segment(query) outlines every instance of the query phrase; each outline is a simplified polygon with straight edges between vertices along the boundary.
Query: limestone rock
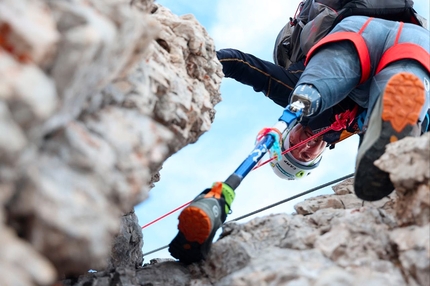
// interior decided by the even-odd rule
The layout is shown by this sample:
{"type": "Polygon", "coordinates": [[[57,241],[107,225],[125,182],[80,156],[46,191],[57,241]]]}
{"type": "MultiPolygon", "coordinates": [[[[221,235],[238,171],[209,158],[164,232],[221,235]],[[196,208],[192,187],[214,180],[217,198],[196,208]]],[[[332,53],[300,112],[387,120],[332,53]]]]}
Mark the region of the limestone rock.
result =
{"type": "MultiPolygon", "coordinates": [[[[378,201],[370,202],[364,201],[360,199],[354,194],[350,194],[340,195],[323,195],[308,199],[295,205],[294,207],[297,213],[305,215],[314,213],[319,210],[328,208],[339,209],[348,209],[359,208],[365,206],[372,206],[385,209],[392,211],[392,208],[395,202],[396,195],[397,194],[393,193],[386,197],[378,201]]],[[[351,182],[350,188],[353,189],[353,186],[351,182]]]]}
{"type": "Polygon", "coordinates": [[[18,238],[11,228],[2,225],[0,228],[0,279],[1,285],[47,285],[53,281],[56,277],[56,272],[54,267],[46,258],[41,255],[28,243],[18,238]]]}
{"type": "Polygon", "coordinates": [[[400,223],[405,225],[410,224],[427,225],[430,221],[430,150],[430,133],[426,133],[417,138],[408,137],[404,139],[388,145],[385,154],[374,164],[390,174],[390,179],[396,188],[396,192],[399,197],[396,208],[397,216],[400,223]]]}
{"type": "Polygon", "coordinates": [[[397,192],[404,192],[418,186],[418,185],[425,184],[429,185],[430,181],[430,169],[424,167],[428,165],[430,155],[429,151],[430,141],[430,133],[426,133],[417,138],[408,137],[388,145],[385,154],[381,156],[381,158],[375,162],[375,165],[386,172],[390,173],[390,178],[396,188],[397,192]]]}
{"type": "Polygon", "coordinates": [[[52,11],[49,6],[45,1],[34,1],[24,0],[20,1],[7,0],[0,2],[0,28],[2,40],[0,46],[18,61],[22,63],[28,63],[32,62],[38,65],[45,66],[52,62],[54,56],[57,51],[60,38],[60,34],[56,28],[56,23],[52,16],[52,11]]]}
{"type": "Polygon", "coordinates": [[[404,271],[411,281],[415,281],[419,285],[429,285],[430,281],[430,225],[428,224],[422,227],[418,226],[411,226],[404,228],[400,228],[393,230],[390,234],[390,239],[396,247],[399,254],[399,260],[404,271]]]}
{"type": "Polygon", "coordinates": [[[139,225],[137,217],[134,212],[130,212],[122,217],[121,227],[120,231],[115,238],[113,243],[110,262],[111,264],[108,269],[123,267],[136,268],[142,265],[143,261],[143,255],[142,251],[143,243],[143,237],[140,225],[139,225]]]}
{"type": "Polygon", "coordinates": [[[353,186],[354,178],[349,178],[344,181],[339,183],[336,185],[332,187],[333,191],[338,195],[340,195],[353,194],[354,192],[353,186]]]}
{"type": "Polygon", "coordinates": [[[119,279],[123,284],[136,285],[138,277],[134,269],[142,264],[142,240],[140,228],[132,212],[133,206],[145,199],[150,189],[159,178],[158,172],[167,158],[188,144],[195,141],[210,128],[215,114],[214,106],[220,101],[219,87],[223,76],[221,66],[216,57],[213,41],[202,26],[191,16],[179,17],[150,0],[85,0],[63,1],[41,0],[7,0],[0,3],[0,179],[0,235],[3,249],[16,250],[18,256],[2,255],[0,259],[1,268],[0,285],[49,285],[61,277],[70,284],[92,278],[91,274],[76,278],[90,269],[97,270],[95,276],[109,284],[111,279],[119,279]],[[25,250],[25,260],[37,265],[17,265],[25,250]]]}

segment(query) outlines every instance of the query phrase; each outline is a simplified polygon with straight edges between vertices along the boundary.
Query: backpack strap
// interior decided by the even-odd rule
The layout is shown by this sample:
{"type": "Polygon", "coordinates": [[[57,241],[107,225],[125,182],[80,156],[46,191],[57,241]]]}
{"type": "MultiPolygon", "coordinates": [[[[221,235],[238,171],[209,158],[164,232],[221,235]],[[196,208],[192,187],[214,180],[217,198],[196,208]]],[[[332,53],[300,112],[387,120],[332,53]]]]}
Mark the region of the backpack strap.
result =
{"type": "Polygon", "coordinates": [[[364,83],[369,77],[371,73],[371,68],[370,57],[368,49],[363,37],[362,38],[362,33],[373,18],[369,18],[358,32],[337,32],[328,35],[322,39],[315,45],[312,47],[306,57],[305,64],[306,66],[310,59],[315,53],[317,49],[326,44],[336,42],[343,41],[347,40],[353,43],[357,51],[359,57],[361,68],[361,76],[359,84],[364,83]]]}
{"type": "Polygon", "coordinates": [[[416,44],[410,43],[397,43],[400,36],[404,23],[400,23],[400,25],[393,46],[386,50],[382,56],[376,70],[375,74],[379,73],[381,70],[391,63],[397,61],[404,59],[410,59],[418,61],[422,66],[426,68],[430,74],[430,60],[429,62],[430,55],[425,49],[420,46],[416,44]]]}

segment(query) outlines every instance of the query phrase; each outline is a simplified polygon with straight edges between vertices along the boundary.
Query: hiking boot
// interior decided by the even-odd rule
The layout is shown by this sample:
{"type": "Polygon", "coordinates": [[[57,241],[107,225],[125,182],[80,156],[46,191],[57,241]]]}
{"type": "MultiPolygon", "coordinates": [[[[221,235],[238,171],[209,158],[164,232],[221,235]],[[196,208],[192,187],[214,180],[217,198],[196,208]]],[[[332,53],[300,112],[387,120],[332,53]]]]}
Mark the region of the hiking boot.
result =
{"type": "Polygon", "coordinates": [[[186,264],[197,262],[206,258],[212,244],[212,241],[216,232],[226,219],[227,215],[230,211],[230,207],[235,195],[234,190],[224,183],[218,182],[213,185],[212,189],[207,189],[199,195],[183,210],[179,216],[179,222],[178,226],[179,232],[169,245],[169,251],[173,257],[186,264]]]}
{"type": "Polygon", "coordinates": [[[395,189],[390,180],[388,173],[381,170],[374,165],[374,161],[380,158],[385,151],[385,146],[390,143],[411,135],[411,133],[418,121],[420,113],[425,101],[425,95],[424,86],[420,79],[414,75],[409,73],[400,73],[393,76],[388,82],[382,95],[377,101],[373,110],[369,121],[369,125],[358,151],[356,165],[356,170],[354,186],[355,192],[358,197],[364,200],[371,201],[379,200],[388,195],[395,189]]]}

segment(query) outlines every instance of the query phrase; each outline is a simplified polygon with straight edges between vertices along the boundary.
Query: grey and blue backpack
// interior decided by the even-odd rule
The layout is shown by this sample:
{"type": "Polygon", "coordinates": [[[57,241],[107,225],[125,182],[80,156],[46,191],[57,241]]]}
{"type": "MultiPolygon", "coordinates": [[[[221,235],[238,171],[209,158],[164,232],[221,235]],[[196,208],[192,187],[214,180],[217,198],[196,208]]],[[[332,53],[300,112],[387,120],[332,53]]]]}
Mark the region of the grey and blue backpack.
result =
{"type": "Polygon", "coordinates": [[[275,64],[288,68],[288,66],[304,58],[312,47],[332,30],[336,24],[346,17],[354,15],[361,15],[416,24],[424,27],[428,27],[426,21],[423,17],[419,16],[413,8],[413,0],[305,0],[300,3],[298,8],[294,17],[290,17],[288,22],[280,31],[275,41],[273,56],[275,64]]]}

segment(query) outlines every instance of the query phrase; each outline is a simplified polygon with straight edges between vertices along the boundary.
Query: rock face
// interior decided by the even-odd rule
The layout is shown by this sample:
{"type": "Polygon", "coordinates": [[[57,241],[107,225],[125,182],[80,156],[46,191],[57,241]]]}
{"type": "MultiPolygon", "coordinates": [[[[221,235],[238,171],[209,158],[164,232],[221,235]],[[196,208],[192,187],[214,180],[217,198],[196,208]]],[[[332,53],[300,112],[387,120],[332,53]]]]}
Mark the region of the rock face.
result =
{"type": "Polygon", "coordinates": [[[219,86],[223,75],[215,54],[213,42],[204,29],[192,16],[179,18],[150,0],[128,1],[120,0],[79,0],[67,1],[37,0],[5,0],[0,3],[0,251],[0,285],[49,285],[61,277],[81,274],[92,268],[140,266],[142,262],[140,230],[132,211],[133,206],[145,199],[152,183],[158,180],[158,171],[166,159],[209,129],[214,118],[214,105],[220,101],[219,86]]]}

